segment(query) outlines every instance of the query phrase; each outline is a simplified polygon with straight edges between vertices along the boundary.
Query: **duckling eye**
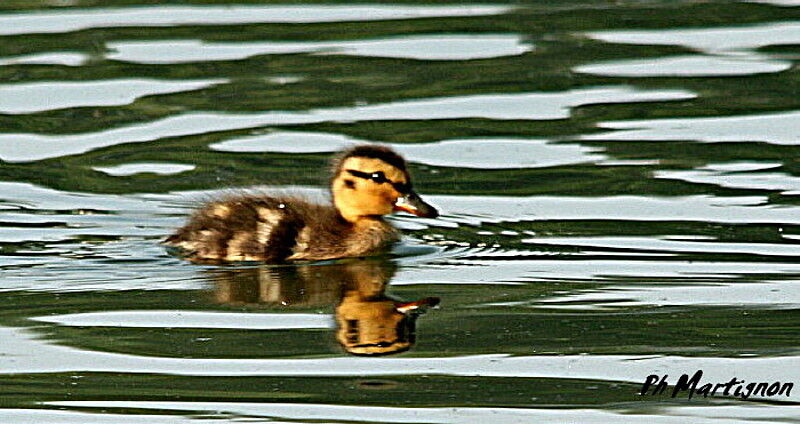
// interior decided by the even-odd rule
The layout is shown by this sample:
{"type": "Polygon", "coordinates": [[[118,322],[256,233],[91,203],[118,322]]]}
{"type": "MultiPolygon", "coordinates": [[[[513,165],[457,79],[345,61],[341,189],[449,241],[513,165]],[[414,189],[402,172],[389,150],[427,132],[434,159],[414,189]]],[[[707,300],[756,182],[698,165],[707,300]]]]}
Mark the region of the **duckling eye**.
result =
{"type": "MultiPolygon", "coordinates": [[[[405,194],[411,192],[411,187],[409,183],[405,183],[395,182],[388,179],[382,171],[376,171],[372,173],[367,173],[354,170],[346,170],[351,175],[360,178],[370,180],[378,184],[389,183],[400,193],[405,194]]],[[[347,187],[353,188],[350,181],[346,179],[345,183],[347,187]]]]}
{"type": "Polygon", "coordinates": [[[354,176],[359,178],[371,180],[377,184],[381,184],[386,183],[391,181],[385,177],[385,174],[381,171],[376,171],[371,173],[367,173],[353,170],[347,170],[347,172],[354,176]]]}
{"type": "Polygon", "coordinates": [[[385,177],[385,174],[381,171],[376,171],[371,174],[370,177],[371,180],[378,184],[382,184],[390,181],[385,177]]]}

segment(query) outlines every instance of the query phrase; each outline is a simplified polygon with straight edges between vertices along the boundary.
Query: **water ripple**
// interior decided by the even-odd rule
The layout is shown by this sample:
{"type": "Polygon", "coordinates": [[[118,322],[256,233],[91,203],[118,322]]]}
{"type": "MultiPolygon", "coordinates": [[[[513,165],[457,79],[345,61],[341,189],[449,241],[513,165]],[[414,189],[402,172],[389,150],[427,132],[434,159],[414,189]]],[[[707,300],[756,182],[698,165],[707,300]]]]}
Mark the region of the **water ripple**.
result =
{"type": "Polygon", "coordinates": [[[259,313],[238,313],[167,310],[149,310],[143,311],[127,310],[121,311],[95,312],[60,315],[52,315],[29,318],[35,321],[50,323],[66,326],[93,327],[159,328],[246,329],[260,330],[279,329],[306,329],[333,328],[333,318],[326,314],[310,314],[288,313],[275,314],[259,313]]]}
{"type": "Polygon", "coordinates": [[[773,113],[716,117],[658,119],[602,122],[599,126],[613,131],[580,136],[581,140],[649,140],[653,141],[676,140],[689,140],[705,142],[764,142],[782,145],[795,145],[799,143],[800,125],[800,112],[795,111],[773,113]]]}
{"type": "Polygon", "coordinates": [[[751,75],[763,73],[774,73],[784,71],[792,67],[792,62],[775,60],[767,58],[748,57],[744,58],[737,57],[691,56],[678,56],[674,57],[650,58],[588,64],[573,68],[573,72],[616,77],[707,77],[718,76],[751,75]]]}
{"type": "Polygon", "coordinates": [[[518,35],[489,34],[485,35],[449,34],[447,35],[423,35],[384,39],[373,39],[349,41],[302,41],[240,42],[205,42],[197,40],[120,41],[107,44],[112,52],[107,55],[109,59],[121,61],[149,64],[170,64],[192,62],[239,60],[258,55],[300,53],[314,53],[337,54],[372,57],[404,58],[426,60],[464,60],[490,58],[521,54],[532,50],[518,35]]]}
{"type": "Polygon", "coordinates": [[[50,53],[40,53],[34,54],[0,58],[0,66],[19,65],[56,65],[71,66],[75,67],[80,66],[90,59],[90,56],[84,53],[72,52],[54,52],[50,53]]]}
{"type": "Polygon", "coordinates": [[[752,25],[705,28],[678,28],[646,30],[598,31],[587,33],[588,37],[610,43],[642,44],[653,45],[678,45],[710,53],[720,53],[754,49],[770,45],[800,43],[800,22],[775,22],[752,25]]]}
{"type": "Polygon", "coordinates": [[[175,164],[171,163],[131,163],[110,167],[93,167],[92,169],[102,172],[112,176],[128,176],[143,173],[152,173],[160,175],[171,175],[196,169],[196,165],[175,164]]]}
{"type": "Polygon", "coordinates": [[[128,26],[222,25],[227,24],[270,23],[300,23],[366,21],[444,17],[497,15],[509,12],[511,8],[504,6],[478,5],[460,6],[420,6],[343,4],[339,5],[294,5],[256,6],[236,5],[214,6],[157,6],[99,9],[44,11],[8,14],[0,14],[0,35],[71,32],[89,28],[102,28],[128,26]]]}
{"type": "Polygon", "coordinates": [[[386,120],[481,118],[508,120],[518,119],[531,120],[563,119],[569,117],[571,108],[594,103],[621,103],[670,101],[693,98],[695,94],[682,90],[640,90],[624,86],[586,88],[554,93],[536,93],[493,94],[420,99],[361,106],[310,110],[303,112],[268,112],[255,114],[189,113],[143,124],[85,134],[47,135],[24,133],[0,134],[0,158],[8,162],[31,161],[86,152],[96,148],[125,143],[153,141],[162,138],[271,125],[303,124],[325,122],[344,122],[386,120]]]}
{"type": "MultiPolygon", "coordinates": [[[[465,167],[487,169],[545,167],[600,161],[607,157],[599,153],[600,149],[565,143],[551,143],[546,140],[530,139],[520,139],[476,138],[460,140],[448,140],[436,143],[414,144],[388,144],[411,161],[436,166],[465,167]]],[[[338,134],[291,131],[274,131],[267,134],[234,138],[222,142],[211,144],[210,148],[218,151],[239,152],[278,152],[289,153],[334,152],[351,145],[369,142],[338,134]]]]}
{"type": "MultiPolygon", "coordinates": [[[[76,411],[28,410],[33,416],[50,419],[73,419],[95,424],[111,423],[111,419],[122,419],[126,422],[138,422],[113,414],[105,414],[95,417],[90,413],[77,411],[85,409],[91,412],[95,410],[122,410],[134,408],[152,412],[144,416],[125,416],[133,418],[146,418],[169,424],[191,418],[198,423],[206,419],[217,419],[245,417],[261,418],[273,422],[283,422],[278,420],[315,422],[320,421],[372,422],[377,417],[384,423],[416,423],[420,422],[450,424],[484,422],[559,424],[567,422],[636,424],[644,422],[656,424],[679,424],[688,421],[699,424],[740,424],[756,422],[794,422],[796,411],[795,405],[765,407],[757,404],[736,407],[728,406],[707,407],[675,406],[656,407],[649,411],[605,410],[587,407],[574,409],[457,407],[439,408],[362,406],[304,403],[205,402],[193,401],[65,401],[44,403],[47,407],[76,409],[76,411]],[[188,417],[161,415],[165,410],[174,413],[192,414],[188,417]]],[[[10,417],[10,424],[27,421],[14,421],[16,417],[13,410],[5,413],[0,412],[0,417],[10,417]]]]}
{"type": "Polygon", "coordinates": [[[119,79],[115,80],[81,81],[77,82],[61,82],[57,81],[29,83],[0,84],[0,113],[28,113],[82,106],[104,106],[127,105],[142,96],[183,92],[200,89],[229,82],[225,79],[195,80],[185,80],[171,81],[148,79],[119,79]]]}
{"type": "MultiPolygon", "coordinates": [[[[661,373],[679,375],[687,369],[707,369],[705,378],[711,381],[726,381],[731,379],[726,370],[737,369],[737,377],[751,381],[780,381],[786,377],[784,369],[796,369],[800,364],[799,356],[719,358],[710,357],[692,358],[668,355],[655,357],[640,355],[554,355],[512,356],[501,354],[432,358],[377,358],[367,361],[352,357],[300,359],[192,359],[153,357],[75,349],[43,342],[26,330],[0,327],[4,342],[0,349],[0,353],[16,357],[13,366],[2,373],[107,372],[134,373],[151,373],[194,376],[332,376],[352,375],[367,376],[425,375],[434,370],[443,375],[521,378],[528,377],[578,378],[610,381],[639,382],[657,368],[661,373]]],[[[800,400],[800,394],[794,392],[788,400],[800,400]]]]}

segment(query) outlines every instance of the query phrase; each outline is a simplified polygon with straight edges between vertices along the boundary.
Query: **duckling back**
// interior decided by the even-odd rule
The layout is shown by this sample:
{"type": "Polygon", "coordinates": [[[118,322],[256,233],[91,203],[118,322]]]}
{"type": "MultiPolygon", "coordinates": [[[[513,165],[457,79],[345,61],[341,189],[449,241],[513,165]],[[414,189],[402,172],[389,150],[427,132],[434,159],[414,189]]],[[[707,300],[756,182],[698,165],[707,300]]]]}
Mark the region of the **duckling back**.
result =
{"type": "Polygon", "coordinates": [[[197,210],[186,224],[165,240],[165,244],[177,248],[188,258],[199,260],[220,261],[261,261],[275,263],[297,260],[320,260],[373,254],[382,250],[391,242],[398,238],[394,229],[379,217],[355,223],[345,221],[333,206],[313,203],[297,197],[274,197],[263,195],[242,194],[209,203],[197,210]]]}

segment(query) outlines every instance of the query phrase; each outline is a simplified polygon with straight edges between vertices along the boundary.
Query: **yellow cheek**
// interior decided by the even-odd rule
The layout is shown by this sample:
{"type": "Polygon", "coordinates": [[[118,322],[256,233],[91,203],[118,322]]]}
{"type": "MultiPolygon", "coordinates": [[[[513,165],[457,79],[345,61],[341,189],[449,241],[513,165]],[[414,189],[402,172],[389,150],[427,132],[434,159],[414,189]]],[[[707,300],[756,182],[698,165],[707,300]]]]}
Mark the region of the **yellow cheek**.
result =
{"type": "Polygon", "coordinates": [[[384,192],[384,199],[389,203],[393,205],[397,200],[400,196],[400,195],[396,190],[392,189],[384,192]]]}

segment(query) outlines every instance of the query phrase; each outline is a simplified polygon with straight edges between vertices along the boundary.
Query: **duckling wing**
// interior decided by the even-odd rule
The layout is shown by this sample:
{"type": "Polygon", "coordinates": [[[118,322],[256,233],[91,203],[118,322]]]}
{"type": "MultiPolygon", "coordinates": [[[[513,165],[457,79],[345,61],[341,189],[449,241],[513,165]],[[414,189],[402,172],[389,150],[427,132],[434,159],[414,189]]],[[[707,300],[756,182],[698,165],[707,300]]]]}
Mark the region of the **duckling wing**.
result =
{"type": "Polygon", "coordinates": [[[280,262],[291,256],[299,234],[305,224],[303,216],[295,211],[287,202],[280,199],[268,197],[244,196],[221,201],[211,202],[197,211],[185,226],[165,240],[166,244],[180,249],[188,257],[205,260],[236,261],[257,261],[280,262]]]}

